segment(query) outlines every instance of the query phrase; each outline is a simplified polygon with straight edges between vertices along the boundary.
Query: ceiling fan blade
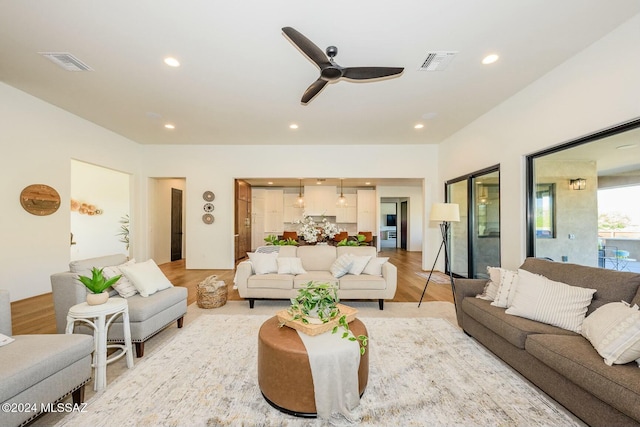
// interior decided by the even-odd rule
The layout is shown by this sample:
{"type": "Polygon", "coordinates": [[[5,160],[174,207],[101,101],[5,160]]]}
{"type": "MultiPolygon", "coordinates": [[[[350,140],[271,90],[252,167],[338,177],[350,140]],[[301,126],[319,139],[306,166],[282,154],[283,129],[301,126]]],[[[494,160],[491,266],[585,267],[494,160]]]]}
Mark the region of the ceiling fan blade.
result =
{"type": "Polygon", "coordinates": [[[301,102],[304,104],[306,104],[312,100],[325,86],[328,82],[320,78],[309,86],[303,95],[301,102]]]}
{"type": "Polygon", "coordinates": [[[292,27],[285,27],[281,29],[289,39],[307,56],[320,67],[331,65],[325,53],[306,37],[292,27]]]}
{"type": "Polygon", "coordinates": [[[404,68],[400,67],[349,67],[344,69],[342,77],[355,80],[362,80],[379,78],[391,76],[399,74],[403,72],[404,68]]]}

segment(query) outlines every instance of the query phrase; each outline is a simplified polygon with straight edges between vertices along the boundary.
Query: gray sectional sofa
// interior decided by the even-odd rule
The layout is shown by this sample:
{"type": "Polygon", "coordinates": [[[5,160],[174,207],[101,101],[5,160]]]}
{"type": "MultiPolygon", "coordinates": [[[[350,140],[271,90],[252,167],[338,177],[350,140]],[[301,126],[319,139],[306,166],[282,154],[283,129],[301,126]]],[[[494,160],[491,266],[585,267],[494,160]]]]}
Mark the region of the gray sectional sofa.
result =
{"type": "MultiPolygon", "coordinates": [[[[131,337],[136,349],[136,357],[142,357],[144,353],[144,342],[176,320],[179,329],[183,324],[183,318],[186,313],[188,292],[185,287],[171,287],[155,293],[147,297],[143,297],[138,294],[127,298],[130,322],[131,337]]],[[[58,333],[65,333],[68,309],[72,306],[86,301],[87,289],[77,279],[79,272],[87,272],[93,267],[101,268],[109,266],[118,266],[129,260],[125,254],[112,255],[75,261],[70,266],[70,271],[52,274],[51,278],[57,329],[58,333]]],[[[109,329],[107,338],[108,342],[124,342],[122,322],[121,316],[114,321],[109,329]]],[[[84,333],[93,334],[93,330],[85,326],[77,326],[75,331],[84,333]]],[[[113,296],[117,296],[117,291],[111,291],[113,296]]]]}
{"type": "MultiPolygon", "coordinates": [[[[490,301],[474,297],[481,294],[487,281],[483,279],[455,279],[455,293],[457,304],[457,321],[466,333],[473,337],[554,399],[588,424],[595,426],[640,426],[640,369],[636,363],[608,366],[586,338],[574,332],[505,313],[505,309],[490,305],[490,301]]],[[[640,304],[640,274],[615,271],[528,257],[520,268],[572,286],[578,286],[597,290],[587,312],[587,316],[606,303],[624,301],[634,304],[640,304]]]]}
{"type": "MultiPolygon", "coordinates": [[[[13,336],[15,341],[0,347],[0,400],[3,409],[0,413],[0,425],[8,427],[23,425],[39,415],[50,404],[54,404],[72,393],[74,405],[83,403],[85,384],[90,381],[92,372],[91,365],[91,356],[93,349],[93,337],[85,335],[67,335],[50,334],[46,335],[21,335],[13,336]]],[[[0,333],[11,337],[12,332],[10,299],[8,291],[0,290],[0,333]]]]}
{"type": "Polygon", "coordinates": [[[295,297],[299,289],[311,281],[336,284],[338,288],[338,295],[340,299],[378,299],[380,311],[383,309],[385,299],[393,299],[397,288],[397,269],[394,265],[387,261],[381,264],[380,275],[360,274],[347,274],[339,278],[334,277],[329,269],[340,255],[349,254],[360,257],[365,256],[378,259],[376,248],[371,246],[348,246],[310,245],[308,246],[283,246],[279,247],[278,257],[289,258],[300,258],[302,266],[307,273],[298,275],[273,273],[269,274],[255,274],[250,261],[243,261],[237,265],[235,284],[241,297],[249,300],[250,305],[253,309],[255,299],[287,299],[295,297]]]}

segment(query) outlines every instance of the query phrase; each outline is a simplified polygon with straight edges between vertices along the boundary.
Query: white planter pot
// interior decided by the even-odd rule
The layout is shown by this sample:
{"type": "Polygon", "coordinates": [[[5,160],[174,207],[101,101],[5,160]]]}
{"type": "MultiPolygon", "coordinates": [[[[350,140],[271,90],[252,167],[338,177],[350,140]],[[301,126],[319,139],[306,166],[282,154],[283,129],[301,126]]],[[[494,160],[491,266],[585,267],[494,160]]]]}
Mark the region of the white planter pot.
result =
{"type": "Polygon", "coordinates": [[[98,294],[88,293],[86,298],[87,304],[92,305],[98,305],[106,303],[109,297],[109,293],[105,291],[103,292],[98,294]]]}

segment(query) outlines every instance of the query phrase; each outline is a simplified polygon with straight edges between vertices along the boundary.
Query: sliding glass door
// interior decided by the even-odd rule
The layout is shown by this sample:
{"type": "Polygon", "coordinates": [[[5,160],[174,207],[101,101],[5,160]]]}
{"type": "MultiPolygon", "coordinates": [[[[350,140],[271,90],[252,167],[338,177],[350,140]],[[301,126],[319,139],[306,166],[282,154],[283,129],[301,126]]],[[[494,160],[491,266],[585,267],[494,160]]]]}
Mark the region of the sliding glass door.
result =
{"type": "Polygon", "coordinates": [[[460,222],[452,223],[450,241],[451,270],[456,276],[474,278],[487,278],[487,266],[500,266],[500,185],[499,167],[496,166],[461,177],[446,183],[446,197],[448,203],[458,203],[460,208],[460,222]]]}
{"type": "Polygon", "coordinates": [[[460,210],[460,222],[452,222],[450,228],[449,245],[448,252],[451,259],[450,261],[451,271],[455,274],[462,277],[468,277],[469,266],[468,261],[468,223],[467,219],[468,205],[468,187],[466,179],[447,184],[446,198],[448,203],[458,203],[460,210]]]}

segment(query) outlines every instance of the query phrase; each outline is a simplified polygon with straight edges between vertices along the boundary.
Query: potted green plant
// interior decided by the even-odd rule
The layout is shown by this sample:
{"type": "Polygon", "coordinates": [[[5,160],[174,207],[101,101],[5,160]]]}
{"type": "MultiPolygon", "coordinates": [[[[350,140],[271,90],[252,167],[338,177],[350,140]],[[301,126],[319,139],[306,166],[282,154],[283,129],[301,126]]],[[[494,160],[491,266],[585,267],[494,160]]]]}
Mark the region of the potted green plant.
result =
{"type": "Polygon", "coordinates": [[[292,245],[298,245],[299,243],[295,240],[291,238],[283,239],[278,239],[276,235],[270,235],[266,237],[265,236],[264,241],[269,245],[281,246],[292,245]]]}
{"type": "Polygon", "coordinates": [[[368,244],[363,240],[365,240],[365,236],[361,234],[359,234],[352,240],[348,240],[350,239],[346,238],[337,243],[337,246],[365,246],[368,244]]]}
{"type": "Polygon", "coordinates": [[[354,341],[359,341],[361,355],[365,354],[368,341],[368,337],[364,335],[355,336],[349,333],[349,326],[345,315],[341,315],[338,305],[339,299],[336,286],[328,283],[315,283],[311,281],[298,291],[298,295],[291,299],[291,304],[288,310],[294,321],[298,320],[304,324],[318,324],[327,323],[335,319],[339,316],[337,325],[332,329],[332,333],[336,334],[341,327],[343,329],[342,338],[354,341]]]}
{"type": "Polygon", "coordinates": [[[87,295],[87,303],[90,305],[97,305],[105,303],[110,296],[106,290],[120,279],[121,275],[114,276],[110,279],[106,279],[103,274],[103,269],[99,269],[95,267],[92,270],[92,277],[90,277],[79,275],[78,280],[87,288],[89,292],[87,295]]]}

